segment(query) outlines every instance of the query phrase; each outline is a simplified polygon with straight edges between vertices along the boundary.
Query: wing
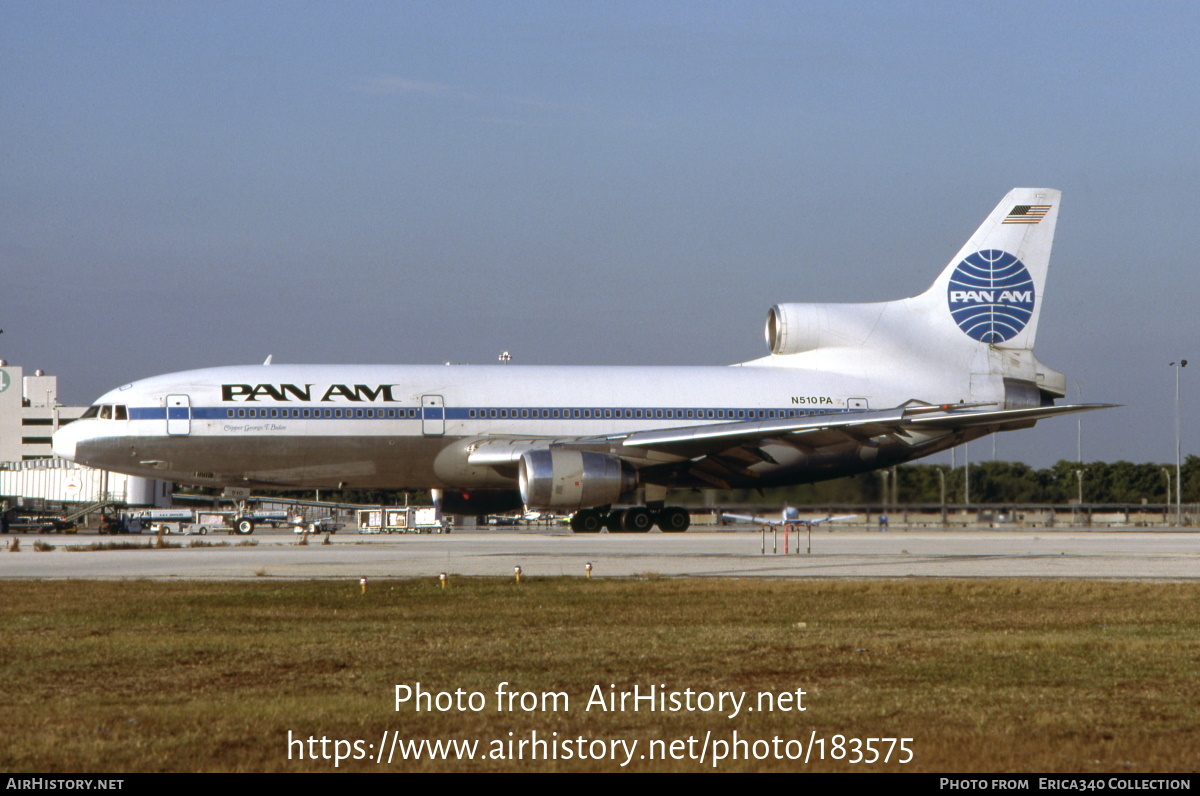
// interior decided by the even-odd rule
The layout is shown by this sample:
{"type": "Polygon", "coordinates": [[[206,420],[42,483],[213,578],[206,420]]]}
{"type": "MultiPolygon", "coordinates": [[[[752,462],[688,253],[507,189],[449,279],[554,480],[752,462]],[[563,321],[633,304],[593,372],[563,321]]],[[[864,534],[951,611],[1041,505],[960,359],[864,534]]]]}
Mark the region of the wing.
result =
{"type": "Polygon", "coordinates": [[[780,525],[784,524],[784,520],[778,517],[768,517],[756,515],[744,515],[727,513],[721,512],[721,519],[735,520],[746,523],[753,524],[780,525]]]}
{"type": "Polygon", "coordinates": [[[885,435],[925,430],[933,431],[995,426],[995,430],[1013,430],[1053,416],[1112,407],[1108,404],[1088,404],[1001,410],[960,409],[952,405],[937,406],[917,405],[876,412],[853,412],[804,418],[751,421],[630,433],[621,437],[622,447],[658,451],[687,456],[704,455],[722,447],[728,448],[766,440],[785,439],[792,443],[820,447],[821,438],[830,434],[840,435],[846,440],[861,441],[885,435]]]}
{"type": "MultiPolygon", "coordinates": [[[[632,433],[620,438],[617,454],[630,460],[678,457],[675,465],[652,465],[657,472],[642,473],[645,480],[676,486],[714,486],[722,488],[772,483],[770,476],[788,472],[787,482],[796,482],[795,471],[806,463],[822,460],[839,464],[855,459],[863,450],[897,444],[914,450],[904,461],[954,444],[954,434],[976,430],[984,434],[1030,427],[1043,418],[1110,407],[1106,404],[1052,406],[1011,409],[985,409],[977,405],[932,405],[915,403],[889,410],[733,423],[632,433]]],[[[833,471],[827,475],[813,473],[815,481],[845,473],[833,471]]]]}
{"type": "Polygon", "coordinates": [[[982,430],[986,433],[1030,427],[1041,419],[1115,406],[1110,404],[1089,404],[989,410],[981,405],[935,405],[912,403],[895,409],[699,425],[589,437],[496,437],[471,440],[466,451],[469,464],[513,472],[523,452],[542,448],[586,450],[615,455],[642,472],[643,481],[671,486],[716,486],[720,488],[752,484],[766,474],[789,470],[798,462],[865,448],[876,448],[889,443],[919,448],[963,431],[982,430]]]}
{"type": "Polygon", "coordinates": [[[859,515],[855,514],[851,515],[827,516],[827,517],[809,521],[801,521],[803,524],[811,526],[820,524],[826,522],[832,522],[847,519],[857,518],[859,515]]]}

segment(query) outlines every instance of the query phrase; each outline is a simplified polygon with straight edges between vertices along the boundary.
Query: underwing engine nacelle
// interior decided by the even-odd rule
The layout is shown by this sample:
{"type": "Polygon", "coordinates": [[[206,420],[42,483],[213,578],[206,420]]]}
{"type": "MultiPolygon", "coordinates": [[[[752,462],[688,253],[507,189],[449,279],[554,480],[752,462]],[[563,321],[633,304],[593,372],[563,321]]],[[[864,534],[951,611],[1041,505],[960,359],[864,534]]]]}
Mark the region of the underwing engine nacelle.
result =
{"type": "Polygon", "coordinates": [[[616,502],[621,495],[636,488],[637,480],[635,471],[619,458],[611,455],[588,451],[539,449],[522,453],[519,466],[519,489],[526,506],[533,508],[579,509],[616,502]]]}

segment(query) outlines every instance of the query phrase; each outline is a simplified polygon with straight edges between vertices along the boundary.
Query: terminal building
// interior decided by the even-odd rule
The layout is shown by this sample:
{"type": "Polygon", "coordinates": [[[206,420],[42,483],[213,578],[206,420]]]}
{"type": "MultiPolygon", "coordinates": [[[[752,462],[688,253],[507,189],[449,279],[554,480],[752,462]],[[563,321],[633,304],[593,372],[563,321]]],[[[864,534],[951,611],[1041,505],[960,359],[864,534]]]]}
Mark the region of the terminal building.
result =
{"type": "Polygon", "coordinates": [[[22,367],[11,366],[4,360],[0,360],[0,462],[16,462],[48,459],[53,456],[51,445],[53,433],[60,427],[81,416],[87,407],[69,407],[60,405],[57,399],[57,378],[37,369],[32,375],[24,375],[22,367]]]}
{"type": "Polygon", "coordinates": [[[57,429],[79,418],[88,408],[64,406],[58,402],[56,377],[35,369],[32,375],[25,375],[23,369],[0,359],[0,498],[18,506],[31,499],[51,503],[104,503],[133,506],[170,505],[173,483],[90,469],[55,457],[52,450],[52,436],[57,429]]]}

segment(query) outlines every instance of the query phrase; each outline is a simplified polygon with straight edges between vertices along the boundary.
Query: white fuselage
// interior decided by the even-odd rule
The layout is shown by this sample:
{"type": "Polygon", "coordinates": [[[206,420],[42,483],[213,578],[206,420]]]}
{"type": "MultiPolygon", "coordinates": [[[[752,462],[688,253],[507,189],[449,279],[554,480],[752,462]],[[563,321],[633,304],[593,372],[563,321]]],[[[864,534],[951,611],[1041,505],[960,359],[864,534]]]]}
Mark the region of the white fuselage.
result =
{"type": "MultiPolygon", "coordinates": [[[[844,374],[748,364],[722,367],[343,366],[278,365],[213,368],[154,377],[111,391],[95,402],[101,409],[63,429],[55,439],[56,452],[90,466],[196,484],[400,488],[513,487],[516,475],[512,468],[468,464],[469,446],[495,438],[599,438],[646,430],[861,411],[897,406],[910,399],[947,403],[970,399],[971,383],[959,378],[906,390],[899,372],[844,374]]],[[[780,465],[762,462],[759,476],[785,476],[780,465]]],[[[905,459],[932,452],[912,450],[905,459]]],[[[797,472],[788,472],[783,480],[796,481],[797,472]]]]}

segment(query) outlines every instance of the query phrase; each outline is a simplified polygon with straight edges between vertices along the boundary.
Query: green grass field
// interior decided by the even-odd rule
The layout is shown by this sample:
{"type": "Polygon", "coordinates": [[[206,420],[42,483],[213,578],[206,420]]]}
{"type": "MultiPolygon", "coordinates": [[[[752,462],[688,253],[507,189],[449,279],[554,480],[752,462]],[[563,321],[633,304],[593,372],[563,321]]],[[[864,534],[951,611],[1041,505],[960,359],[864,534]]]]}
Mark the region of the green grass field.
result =
{"type": "Polygon", "coordinates": [[[534,579],[523,582],[453,578],[445,592],[432,580],[372,582],[364,595],[356,581],[215,583],[107,582],[10,582],[0,585],[3,744],[0,765],[9,772],[332,771],[339,752],[338,770],[617,771],[672,771],[711,770],[722,741],[727,745],[716,770],[841,770],[1138,772],[1195,771],[1200,765],[1200,587],[1194,584],[1031,581],[892,581],[848,582],[534,579]],[[745,694],[741,712],[587,709],[590,694],[630,688],[745,694]],[[403,740],[479,741],[476,759],[373,761],[379,747],[394,743],[393,730],[403,740]],[[475,709],[414,708],[411,699],[396,710],[396,685],[417,685],[430,692],[478,692],[475,709]],[[762,693],[794,695],[799,688],[804,709],[747,710],[762,693]],[[546,709],[497,711],[499,684],[546,709]],[[873,738],[910,738],[911,762],[902,764],[900,746],[865,742],[873,738]],[[545,760],[551,748],[517,745],[535,734],[554,743],[558,759],[545,760]],[[533,696],[545,693],[563,694],[556,706],[533,696]]]}

